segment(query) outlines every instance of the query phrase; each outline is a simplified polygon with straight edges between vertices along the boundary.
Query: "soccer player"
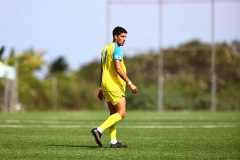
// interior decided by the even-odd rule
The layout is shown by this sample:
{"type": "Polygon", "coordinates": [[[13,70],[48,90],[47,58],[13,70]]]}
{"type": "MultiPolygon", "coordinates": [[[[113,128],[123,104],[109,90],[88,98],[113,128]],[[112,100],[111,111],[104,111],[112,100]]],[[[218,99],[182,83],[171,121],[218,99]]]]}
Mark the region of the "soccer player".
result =
{"type": "Polygon", "coordinates": [[[98,95],[99,100],[103,101],[103,97],[107,102],[109,108],[110,114],[106,121],[96,128],[93,128],[91,131],[98,145],[102,147],[101,137],[104,130],[109,128],[111,141],[110,142],[110,148],[126,148],[127,146],[117,141],[116,134],[117,129],[116,128],[116,123],[122,119],[126,117],[126,101],[125,97],[126,83],[127,83],[133,93],[137,93],[138,89],[130,80],[126,73],[126,68],[124,64],[122,48],[119,46],[123,46],[126,40],[127,32],[124,28],[120,27],[116,27],[113,31],[113,42],[104,47],[101,56],[101,62],[100,83],[100,87],[98,95]]]}

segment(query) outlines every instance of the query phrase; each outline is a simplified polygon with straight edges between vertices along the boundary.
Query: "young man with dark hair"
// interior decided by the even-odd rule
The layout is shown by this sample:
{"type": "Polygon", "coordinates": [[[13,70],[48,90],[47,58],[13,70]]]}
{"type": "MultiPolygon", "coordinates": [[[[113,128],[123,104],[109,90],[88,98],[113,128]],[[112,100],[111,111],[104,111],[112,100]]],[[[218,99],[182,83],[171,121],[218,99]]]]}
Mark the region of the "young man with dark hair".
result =
{"type": "Polygon", "coordinates": [[[106,121],[96,128],[93,128],[91,131],[98,145],[102,147],[101,137],[104,130],[109,128],[111,141],[109,146],[112,148],[126,148],[127,146],[117,141],[116,134],[116,123],[122,119],[126,117],[126,101],[125,97],[126,83],[127,83],[133,93],[137,93],[138,89],[130,80],[126,73],[126,68],[124,64],[123,54],[121,47],[119,47],[124,45],[126,38],[127,32],[124,28],[120,27],[116,27],[113,31],[113,42],[104,47],[101,56],[101,62],[100,83],[100,87],[98,97],[102,102],[103,98],[107,101],[110,113],[110,116],[106,120],[106,121]]]}

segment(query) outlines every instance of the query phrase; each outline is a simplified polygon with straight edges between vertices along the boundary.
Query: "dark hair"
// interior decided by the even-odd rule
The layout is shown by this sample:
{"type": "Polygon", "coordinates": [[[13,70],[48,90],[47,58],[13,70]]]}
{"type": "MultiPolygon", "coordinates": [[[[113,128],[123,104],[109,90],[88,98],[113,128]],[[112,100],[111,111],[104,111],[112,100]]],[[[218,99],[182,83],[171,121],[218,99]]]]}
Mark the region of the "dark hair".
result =
{"type": "Polygon", "coordinates": [[[114,28],[112,33],[113,35],[114,38],[114,35],[120,35],[122,33],[127,33],[127,31],[122,27],[118,26],[114,28]]]}

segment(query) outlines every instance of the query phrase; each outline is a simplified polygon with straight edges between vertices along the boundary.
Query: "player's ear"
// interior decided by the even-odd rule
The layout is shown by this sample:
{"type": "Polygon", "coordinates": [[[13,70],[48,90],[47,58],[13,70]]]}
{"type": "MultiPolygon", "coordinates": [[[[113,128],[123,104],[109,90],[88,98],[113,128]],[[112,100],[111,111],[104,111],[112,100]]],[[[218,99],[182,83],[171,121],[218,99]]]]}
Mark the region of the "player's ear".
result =
{"type": "Polygon", "coordinates": [[[117,40],[118,39],[118,35],[114,35],[114,40],[117,40]]]}

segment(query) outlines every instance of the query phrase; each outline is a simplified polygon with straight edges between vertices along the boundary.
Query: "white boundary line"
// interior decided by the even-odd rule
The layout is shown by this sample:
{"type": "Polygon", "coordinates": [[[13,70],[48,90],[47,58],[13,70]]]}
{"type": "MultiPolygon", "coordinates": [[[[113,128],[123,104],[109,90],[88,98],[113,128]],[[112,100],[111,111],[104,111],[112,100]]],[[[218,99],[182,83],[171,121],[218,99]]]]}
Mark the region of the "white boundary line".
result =
{"type": "MultiPolygon", "coordinates": [[[[240,126],[234,125],[212,125],[194,126],[187,126],[179,125],[177,126],[119,126],[119,128],[126,128],[143,129],[189,129],[187,128],[192,129],[203,128],[207,129],[216,128],[236,128],[240,126]]],[[[13,124],[15,125],[0,125],[0,128],[91,128],[95,126],[90,125],[19,125],[13,124]]]]}
{"type": "MultiPolygon", "coordinates": [[[[91,121],[89,122],[78,120],[80,121],[76,121],[56,120],[0,120],[0,128],[91,128],[97,126],[96,122],[91,121]]],[[[126,125],[121,125],[117,126],[120,128],[124,128],[147,129],[171,129],[192,128],[238,128],[240,127],[240,123],[236,122],[169,122],[173,125],[169,125],[169,123],[161,122],[149,122],[143,123],[145,122],[139,122],[139,123],[132,125],[134,124],[126,125]]]]}

